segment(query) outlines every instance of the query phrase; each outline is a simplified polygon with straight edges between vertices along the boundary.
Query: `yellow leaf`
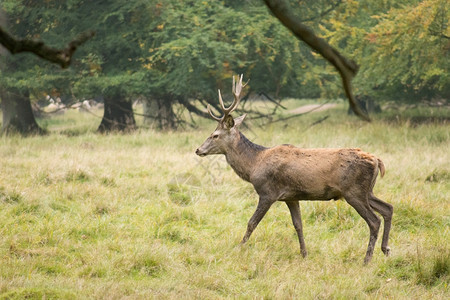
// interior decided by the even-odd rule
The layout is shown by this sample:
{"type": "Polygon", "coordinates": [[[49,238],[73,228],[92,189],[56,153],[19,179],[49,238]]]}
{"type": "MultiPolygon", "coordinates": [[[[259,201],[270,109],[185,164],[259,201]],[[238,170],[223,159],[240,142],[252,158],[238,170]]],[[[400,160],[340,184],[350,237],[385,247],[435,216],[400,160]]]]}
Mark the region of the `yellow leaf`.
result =
{"type": "Polygon", "coordinates": [[[194,24],[197,26],[201,25],[200,24],[198,16],[194,16],[193,21],[194,19],[194,24]]]}

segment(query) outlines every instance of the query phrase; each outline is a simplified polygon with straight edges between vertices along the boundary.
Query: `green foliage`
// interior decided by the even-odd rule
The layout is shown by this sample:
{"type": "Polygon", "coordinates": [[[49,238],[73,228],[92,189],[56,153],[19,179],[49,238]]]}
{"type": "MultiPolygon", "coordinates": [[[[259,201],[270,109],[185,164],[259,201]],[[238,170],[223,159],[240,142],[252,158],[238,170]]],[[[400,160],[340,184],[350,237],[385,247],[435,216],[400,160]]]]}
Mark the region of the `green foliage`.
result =
{"type": "Polygon", "coordinates": [[[416,1],[346,1],[344,6],[321,28],[326,38],[333,44],[341,48],[358,62],[361,67],[354,84],[357,93],[370,95],[377,98],[411,100],[445,97],[450,94],[450,61],[449,57],[450,15],[450,9],[445,0],[438,0],[416,1]]]}
{"type": "MultiPolygon", "coordinates": [[[[252,80],[249,86],[257,92],[274,93],[278,96],[318,95],[318,89],[310,86],[306,91],[301,88],[302,84],[314,82],[305,75],[306,61],[312,57],[311,53],[296,40],[275,18],[271,18],[262,2],[254,1],[247,3],[211,1],[129,1],[125,4],[120,1],[89,2],[77,0],[66,2],[41,0],[31,2],[20,0],[1,3],[10,18],[9,27],[13,34],[25,38],[40,38],[50,45],[61,46],[81,32],[88,30],[96,30],[96,36],[77,51],[70,70],[61,70],[32,56],[22,55],[8,58],[8,68],[4,71],[1,82],[5,87],[31,91],[36,99],[48,93],[55,93],[83,98],[112,94],[120,94],[127,98],[138,95],[183,103],[197,99],[215,102],[217,87],[227,90],[232,74],[243,73],[252,80]]],[[[305,13],[314,15],[316,11],[309,9],[305,13]]]]}
{"type": "Polygon", "coordinates": [[[304,59],[298,42],[275,18],[268,18],[266,8],[260,3],[254,3],[248,7],[231,7],[222,2],[194,1],[189,4],[177,1],[168,1],[158,7],[159,13],[147,40],[142,46],[148,52],[148,56],[144,58],[143,63],[155,87],[152,91],[152,95],[171,94],[173,98],[186,101],[186,99],[216,99],[217,86],[227,92],[232,74],[241,73],[252,79],[249,85],[252,90],[268,93],[274,91],[278,95],[291,95],[301,92],[294,78],[302,78],[301,65],[304,59]]]}
{"type": "Polygon", "coordinates": [[[2,82],[4,86],[31,90],[37,99],[46,94],[55,93],[83,98],[112,94],[119,92],[130,96],[136,93],[136,86],[129,83],[139,81],[142,77],[133,75],[139,70],[137,60],[142,54],[137,42],[145,35],[146,24],[151,16],[145,13],[150,9],[141,1],[130,1],[124,4],[120,1],[89,2],[77,0],[71,1],[15,1],[13,5],[8,1],[4,7],[10,19],[9,26],[12,33],[22,38],[38,38],[53,46],[62,47],[81,32],[93,29],[96,33],[96,37],[78,49],[72,67],[67,70],[61,70],[56,67],[31,56],[24,54],[8,58],[7,69],[3,71],[2,82]]]}
{"type": "MultiPolygon", "coordinates": [[[[280,97],[338,97],[343,95],[340,78],[334,69],[317,54],[301,43],[275,18],[271,16],[262,1],[179,1],[135,0],[124,2],[119,0],[93,1],[3,0],[0,5],[8,15],[8,29],[17,37],[41,39],[50,46],[62,47],[81,32],[93,29],[97,35],[77,50],[71,68],[63,70],[27,53],[5,58],[0,75],[0,85],[11,91],[29,92],[33,100],[40,99],[49,94],[80,99],[102,96],[109,97],[118,95],[127,100],[140,96],[165,102],[170,107],[179,103],[189,107],[196,99],[216,105],[218,87],[227,94],[233,74],[242,73],[250,80],[247,91],[262,92],[280,97]]],[[[360,70],[353,83],[356,94],[367,95],[383,100],[416,100],[447,97],[450,93],[449,24],[450,10],[445,0],[430,0],[324,1],[303,0],[289,2],[299,18],[335,47],[360,65],[360,70]]]]}

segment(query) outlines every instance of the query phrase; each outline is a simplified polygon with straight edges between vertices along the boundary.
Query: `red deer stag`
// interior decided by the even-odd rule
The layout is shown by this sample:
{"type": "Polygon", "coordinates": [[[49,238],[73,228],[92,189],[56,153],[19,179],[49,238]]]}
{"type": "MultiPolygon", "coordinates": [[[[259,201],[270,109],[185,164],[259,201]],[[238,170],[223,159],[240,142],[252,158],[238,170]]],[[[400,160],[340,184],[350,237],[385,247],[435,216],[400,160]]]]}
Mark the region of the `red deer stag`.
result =
{"type": "Polygon", "coordinates": [[[238,129],[246,115],[234,119],[230,114],[238,107],[240,100],[240,94],[243,87],[242,76],[236,80],[233,76],[233,89],[234,101],[227,109],[224,105],[221,94],[219,89],[219,101],[224,114],[221,118],[213,114],[209,105],[207,109],[211,117],[219,123],[216,129],[196,151],[196,155],[203,156],[217,154],[224,154],[228,163],[241,178],[251,183],[259,196],[259,200],[256,210],[248,223],[247,230],[241,243],[245,243],[273,203],[277,201],[284,201],[289,208],[293,224],[297,233],[302,256],[306,258],[307,252],[303,236],[301,216],[299,204],[299,200],[336,200],[343,197],[359,214],[368,224],[370,231],[370,238],[364,262],[366,264],[371,260],[381,221],[374,212],[379,212],[384,219],[384,229],[381,248],[385,256],[389,255],[388,241],[393,211],[393,206],[381,200],[374,196],[373,189],[379,171],[383,177],[385,170],[383,162],[373,155],[357,149],[304,149],[295,147],[291,145],[284,145],[268,148],[252,143],[238,129]]]}

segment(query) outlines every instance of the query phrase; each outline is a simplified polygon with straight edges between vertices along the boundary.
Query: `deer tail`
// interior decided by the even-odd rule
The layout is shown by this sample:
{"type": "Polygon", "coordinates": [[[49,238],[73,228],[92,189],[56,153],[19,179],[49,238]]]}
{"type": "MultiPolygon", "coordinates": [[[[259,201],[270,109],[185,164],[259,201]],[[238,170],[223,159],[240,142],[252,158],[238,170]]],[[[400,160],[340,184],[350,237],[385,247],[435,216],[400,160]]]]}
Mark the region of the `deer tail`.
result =
{"type": "Polygon", "coordinates": [[[378,164],[378,168],[380,172],[381,177],[383,177],[385,174],[385,167],[383,162],[378,158],[377,157],[378,164]]]}

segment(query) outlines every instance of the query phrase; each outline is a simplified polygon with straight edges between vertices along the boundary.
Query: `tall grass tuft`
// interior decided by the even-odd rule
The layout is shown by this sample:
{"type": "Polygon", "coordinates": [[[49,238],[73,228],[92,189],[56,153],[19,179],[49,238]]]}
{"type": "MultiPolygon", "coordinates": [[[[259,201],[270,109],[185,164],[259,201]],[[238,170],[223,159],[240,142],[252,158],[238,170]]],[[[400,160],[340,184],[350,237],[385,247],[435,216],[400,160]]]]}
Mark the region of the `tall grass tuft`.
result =
{"type": "Polygon", "coordinates": [[[418,283],[428,286],[432,286],[443,283],[447,285],[450,279],[450,248],[445,248],[438,252],[427,258],[426,262],[418,250],[417,267],[417,272],[416,279],[418,283]]]}

